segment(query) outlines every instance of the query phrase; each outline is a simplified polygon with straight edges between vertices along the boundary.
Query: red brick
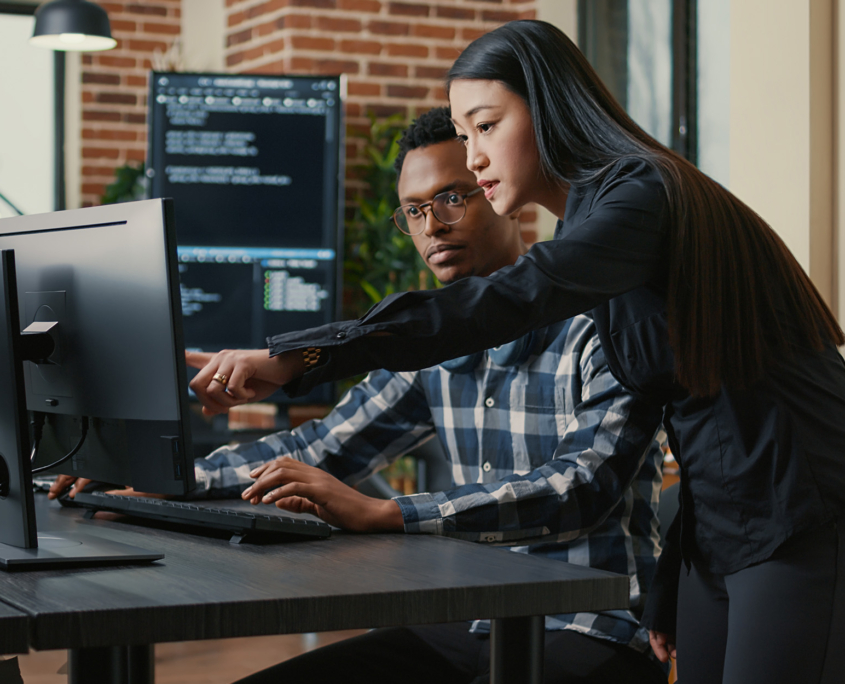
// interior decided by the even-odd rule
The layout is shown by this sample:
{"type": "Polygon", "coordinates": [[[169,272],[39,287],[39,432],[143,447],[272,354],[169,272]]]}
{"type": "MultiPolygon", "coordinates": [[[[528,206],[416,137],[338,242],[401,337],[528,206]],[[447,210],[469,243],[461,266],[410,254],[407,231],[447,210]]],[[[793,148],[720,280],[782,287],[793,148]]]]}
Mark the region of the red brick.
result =
{"type": "Polygon", "coordinates": [[[293,57],[290,63],[292,72],[298,72],[309,73],[313,72],[315,68],[315,64],[313,59],[300,57],[293,57]]]}
{"type": "Polygon", "coordinates": [[[377,62],[373,62],[369,64],[368,73],[374,76],[382,76],[407,77],[408,73],[408,68],[406,65],[396,64],[388,64],[377,62]]]}
{"type": "Polygon", "coordinates": [[[90,54],[83,54],[82,57],[82,64],[85,65],[89,65],[93,64],[93,56],[90,54]]]}
{"type": "Polygon", "coordinates": [[[252,29],[247,29],[236,33],[228,35],[226,45],[229,47],[251,41],[253,33],[252,29]]]}
{"type": "Polygon", "coordinates": [[[82,157],[91,159],[92,158],[96,159],[101,158],[117,159],[120,155],[120,150],[117,148],[96,148],[84,146],[82,148],[82,157]]]}
{"type": "Polygon", "coordinates": [[[105,192],[106,183],[82,183],[82,193],[100,196],[102,196],[105,192]]]}
{"type": "Polygon", "coordinates": [[[335,43],[333,39],[320,37],[300,36],[293,36],[291,39],[292,48],[300,50],[309,50],[330,52],[334,50],[335,43]]]}
{"type": "Polygon", "coordinates": [[[377,21],[373,21],[368,24],[368,28],[371,33],[382,35],[408,35],[409,31],[409,24],[405,23],[389,22],[377,21]]]}
{"type": "Polygon", "coordinates": [[[360,116],[361,112],[361,105],[357,103],[350,103],[346,102],[346,113],[348,117],[355,117],[360,116]]]}
{"type": "Polygon", "coordinates": [[[376,55],[380,54],[382,47],[381,43],[373,41],[355,40],[344,40],[340,42],[339,48],[341,52],[361,54],[369,54],[376,55]]]}
{"type": "Polygon", "coordinates": [[[133,51],[149,53],[153,53],[157,50],[165,51],[170,48],[170,43],[159,41],[129,40],[129,49],[133,51]]]}
{"type": "Polygon", "coordinates": [[[442,26],[423,24],[414,24],[412,28],[414,35],[419,36],[445,39],[449,40],[454,39],[456,32],[454,28],[442,26]]]}
{"type": "Polygon", "coordinates": [[[271,21],[257,26],[252,29],[258,36],[263,37],[272,33],[277,30],[276,23],[275,21],[271,21]]]}
{"type": "Polygon", "coordinates": [[[127,85],[133,87],[145,88],[148,87],[148,83],[147,76],[138,76],[130,75],[126,77],[127,79],[127,85]]]}
{"type": "Polygon", "coordinates": [[[421,66],[417,66],[415,70],[415,74],[417,78],[444,79],[446,76],[448,69],[444,67],[421,66]]]}
{"type": "Polygon", "coordinates": [[[520,18],[520,12],[501,10],[484,10],[481,12],[483,21],[504,23],[515,20],[520,18]]]}
{"type": "Polygon", "coordinates": [[[248,50],[243,53],[244,61],[250,61],[261,58],[265,53],[265,46],[259,46],[248,50]]]}
{"type": "Polygon", "coordinates": [[[95,100],[99,103],[104,104],[135,105],[138,103],[138,99],[136,95],[127,93],[105,92],[97,93],[95,100]]]}
{"type": "Polygon", "coordinates": [[[323,31],[338,32],[360,32],[362,29],[362,22],[356,19],[337,18],[326,16],[319,16],[317,19],[317,24],[316,28],[323,31]]]}
{"type": "Polygon", "coordinates": [[[408,108],[405,106],[376,104],[369,108],[377,117],[387,117],[396,114],[400,114],[407,115],[408,108]]]}
{"type": "Polygon", "coordinates": [[[239,53],[231,54],[226,57],[226,63],[228,67],[233,67],[243,62],[244,58],[244,54],[240,51],[239,53]]]}
{"type": "Polygon", "coordinates": [[[426,46],[415,44],[391,44],[387,46],[387,52],[388,56],[398,56],[419,57],[423,58],[428,57],[429,51],[426,46]]]}
{"type": "Polygon", "coordinates": [[[117,112],[95,111],[89,110],[83,110],[82,115],[82,121],[100,121],[119,122],[121,119],[121,114],[117,112]]]}
{"type": "Polygon", "coordinates": [[[387,96],[409,99],[424,99],[428,94],[429,89],[427,87],[417,86],[395,85],[387,85],[387,96]]]}
{"type": "Polygon", "coordinates": [[[475,40],[490,31],[488,29],[466,28],[461,29],[461,36],[466,42],[471,42],[475,40]]]}
{"type": "Polygon", "coordinates": [[[436,9],[436,16],[443,18],[467,20],[471,20],[475,19],[476,11],[472,9],[465,9],[449,6],[438,6],[436,9]]]}
{"type": "Polygon", "coordinates": [[[110,25],[112,32],[118,32],[133,33],[136,31],[137,23],[133,21],[110,19],[110,25]]]}
{"type": "Polygon", "coordinates": [[[146,113],[125,113],[122,119],[125,123],[146,125],[146,113]]]}
{"type": "Polygon", "coordinates": [[[338,0],[338,9],[347,10],[358,12],[379,13],[383,4],[377,0],[338,0]]]}
{"type": "Polygon", "coordinates": [[[444,87],[440,86],[433,89],[432,94],[432,99],[445,104],[448,104],[448,97],[444,87]]]}
{"type": "Polygon", "coordinates": [[[423,4],[413,4],[398,2],[390,2],[388,12],[392,15],[397,15],[421,17],[422,16],[426,17],[429,16],[430,10],[430,6],[423,4]]]}
{"type": "Polygon", "coordinates": [[[265,45],[265,54],[272,54],[280,52],[285,49],[285,41],[283,37],[278,39],[270,42],[265,45]]]}
{"type": "Polygon", "coordinates": [[[146,158],[146,154],[145,150],[141,149],[128,149],[126,152],[126,159],[130,161],[135,161],[144,162],[146,158]]]}
{"type": "Polygon", "coordinates": [[[231,27],[235,26],[241,23],[246,20],[246,14],[242,11],[241,11],[230,14],[227,20],[228,26],[231,27]]]}
{"type": "Polygon", "coordinates": [[[328,9],[336,9],[336,0],[289,0],[290,5],[300,7],[310,7],[328,9]]]}
{"type": "Polygon", "coordinates": [[[120,141],[134,141],[138,140],[138,131],[126,130],[104,129],[100,128],[98,129],[83,129],[83,138],[90,139],[120,141]]]}
{"type": "MultiPolygon", "coordinates": [[[[532,229],[521,229],[521,237],[528,247],[533,244],[537,241],[537,231],[532,229]]],[[[523,219],[521,214],[520,220],[526,222],[530,222],[526,219],[523,219]]]]}
{"type": "Polygon", "coordinates": [[[346,73],[347,74],[357,74],[360,69],[359,63],[355,61],[343,60],[335,60],[328,59],[324,60],[316,60],[315,63],[316,68],[319,73],[332,74],[346,73]]]}
{"type": "Polygon", "coordinates": [[[131,14],[141,14],[150,15],[167,16],[167,9],[163,7],[153,5],[129,4],[125,9],[125,11],[131,14]]]}
{"type": "Polygon", "coordinates": [[[453,61],[461,54],[462,48],[436,46],[436,55],[437,59],[442,59],[446,60],[453,61]]]}
{"type": "Polygon", "coordinates": [[[128,69],[135,68],[136,64],[136,59],[129,57],[115,56],[102,54],[97,57],[97,65],[128,69]]]}
{"type": "Polygon", "coordinates": [[[349,95],[366,96],[371,96],[378,97],[381,93],[381,85],[374,83],[366,83],[350,81],[347,85],[347,91],[349,95]]]}
{"type": "Polygon", "coordinates": [[[312,22],[310,17],[306,15],[298,15],[287,15],[278,19],[276,23],[277,28],[281,29],[296,28],[311,28],[312,22]]]}
{"type": "Polygon", "coordinates": [[[86,166],[88,165],[82,167],[81,171],[84,176],[112,176],[114,173],[114,166],[86,166]]]}
{"type": "Polygon", "coordinates": [[[121,77],[117,74],[113,74],[95,73],[86,71],[82,73],[82,83],[89,84],[121,85],[121,77]]]}
{"type": "Polygon", "coordinates": [[[178,35],[181,31],[181,27],[177,24],[149,23],[143,23],[143,31],[147,33],[171,35],[178,35]]]}

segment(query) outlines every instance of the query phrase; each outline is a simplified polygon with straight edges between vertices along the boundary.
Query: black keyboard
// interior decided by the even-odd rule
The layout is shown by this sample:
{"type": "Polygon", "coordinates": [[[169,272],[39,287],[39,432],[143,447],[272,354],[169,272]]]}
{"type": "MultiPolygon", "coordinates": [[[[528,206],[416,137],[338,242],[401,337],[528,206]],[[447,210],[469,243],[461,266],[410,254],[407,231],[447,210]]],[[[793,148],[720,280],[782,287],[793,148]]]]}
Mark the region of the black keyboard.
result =
{"type": "Polygon", "coordinates": [[[61,504],[69,506],[78,506],[88,509],[92,515],[97,511],[109,511],[133,516],[222,531],[233,534],[231,541],[235,543],[251,539],[274,540],[316,538],[330,537],[331,527],[324,522],[294,515],[271,513],[233,508],[221,508],[218,503],[208,504],[201,502],[185,502],[145,497],[116,495],[98,491],[90,492],[79,491],[74,498],[61,497],[61,504]]]}

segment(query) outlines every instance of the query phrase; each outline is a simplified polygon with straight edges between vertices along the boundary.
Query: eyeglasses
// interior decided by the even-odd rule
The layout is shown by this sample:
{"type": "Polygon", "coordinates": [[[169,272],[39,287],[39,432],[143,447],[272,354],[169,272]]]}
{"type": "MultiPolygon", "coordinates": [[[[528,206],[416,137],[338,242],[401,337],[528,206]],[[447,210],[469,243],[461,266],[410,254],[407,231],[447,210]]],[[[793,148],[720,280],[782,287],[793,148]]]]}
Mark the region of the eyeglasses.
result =
{"type": "Polygon", "coordinates": [[[429,202],[417,205],[409,204],[401,206],[394,211],[393,220],[398,229],[404,233],[411,236],[421,234],[425,229],[427,207],[439,222],[448,225],[455,224],[464,218],[467,208],[466,199],[482,191],[484,187],[480,187],[467,193],[461,193],[449,191],[438,194],[429,202]]]}

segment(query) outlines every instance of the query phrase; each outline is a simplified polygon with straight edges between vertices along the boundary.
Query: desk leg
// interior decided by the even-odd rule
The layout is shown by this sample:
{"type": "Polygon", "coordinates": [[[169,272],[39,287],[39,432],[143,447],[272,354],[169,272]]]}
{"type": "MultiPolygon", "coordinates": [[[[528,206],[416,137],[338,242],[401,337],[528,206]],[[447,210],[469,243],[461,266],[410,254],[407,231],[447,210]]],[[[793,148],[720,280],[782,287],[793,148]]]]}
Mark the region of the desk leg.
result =
{"type": "Polygon", "coordinates": [[[504,618],[491,620],[490,650],[491,666],[490,684],[543,684],[544,635],[545,619],[543,615],[517,618],[504,618]]]}
{"type": "Polygon", "coordinates": [[[153,645],[138,646],[72,649],[68,651],[68,684],[154,684],[153,645]]]}

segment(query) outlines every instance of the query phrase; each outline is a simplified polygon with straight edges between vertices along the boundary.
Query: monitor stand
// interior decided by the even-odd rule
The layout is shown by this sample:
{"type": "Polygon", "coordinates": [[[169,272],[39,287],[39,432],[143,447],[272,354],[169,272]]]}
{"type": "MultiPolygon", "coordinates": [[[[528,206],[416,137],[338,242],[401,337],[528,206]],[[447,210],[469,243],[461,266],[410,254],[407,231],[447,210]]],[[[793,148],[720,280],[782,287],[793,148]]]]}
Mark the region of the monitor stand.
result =
{"type": "Polygon", "coordinates": [[[53,342],[48,332],[21,335],[14,256],[14,250],[1,250],[0,255],[0,367],[0,569],[6,570],[146,562],[162,559],[163,554],[81,533],[70,532],[37,534],[33,492],[29,434],[26,419],[26,406],[23,361],[47,358],[53,342]]]}

